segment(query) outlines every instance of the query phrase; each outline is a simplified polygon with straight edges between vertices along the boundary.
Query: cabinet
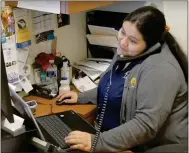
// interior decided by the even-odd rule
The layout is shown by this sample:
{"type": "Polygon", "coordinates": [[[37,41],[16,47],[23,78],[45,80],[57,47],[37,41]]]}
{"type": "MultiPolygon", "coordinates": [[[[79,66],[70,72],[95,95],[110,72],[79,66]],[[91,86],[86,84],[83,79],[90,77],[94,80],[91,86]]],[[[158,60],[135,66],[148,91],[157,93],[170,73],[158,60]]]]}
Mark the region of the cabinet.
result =
{"type": "MultiPolygon", "coordinates": [[[[66,1],[68,2],[63,1],[65,2],[60,2],[61,4],[59,5],[63,6],[61,5],[65,5],[67,6],[62,7],[61,6],[61,13],[64,13],[65,12],[62,8],[65,8],[66,7],[67,11],[66,11],[68,14],[72,14],[77,13],[84,11],[86,11],[101,7],[109,5],[116,3],[117,3],[119,2],[109,1],[66,1]]],[[[8,6],[17,7],[18,1],[5,1],[5,5],[8,6]]]]}

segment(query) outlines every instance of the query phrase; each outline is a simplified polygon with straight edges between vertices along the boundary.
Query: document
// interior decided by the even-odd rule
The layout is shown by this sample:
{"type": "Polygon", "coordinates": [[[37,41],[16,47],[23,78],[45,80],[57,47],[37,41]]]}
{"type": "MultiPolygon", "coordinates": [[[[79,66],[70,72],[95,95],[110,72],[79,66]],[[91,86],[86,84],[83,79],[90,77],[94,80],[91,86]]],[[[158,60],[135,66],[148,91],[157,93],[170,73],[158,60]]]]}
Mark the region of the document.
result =
{"type": "Polygon", "coordinates": [[[98,26],[92,25],[88,25],[88,27],[92,35],[101,35],[114,36],[118,36],[118,31],[113,28],[98,26]]]}
{"type": "Polygon", "coordinates": [[[111,63],[112,60],[111,59],[99,58],[87,58],[88,61],[92,61],[101,62],[106,62],[111,63]]]}
{"type": "Polygon", "coordinates": [[[16,92],[18,92],[22,91],[22,87],[19,81],[18,83],[14,84],[16,88],[15,89],[16,92]]]}
{"type": "Polygon", "coordinates": [[[54,29],[53,31],[55,25],[54,20],[54,14],[50,13],[36,11],[32,11],[32,19],[33,29],[32,29],[36,39],[36,42],[37,44],[42,42],[45,41],[55,39],[54,33],[54,29]]]}
{"type": "Polygon", "coordinates": [[[29,48],[27,47],[23,48],[18,48],[17,51],[17,59],[19,62],[26,63],[28,56],[29,52],[29,48]]]}
{"type": "Polygon", "coordinates": [[[28,18],[29,18],[28,14],[25,9],[16,8],[18,9],[14,9],[15,21],[16,25],[15,28],[17,43],[17,48],[23,48],[28,46],[31,45],[31,33],[29,29],[29,22],[28,18]]]}
{"type": "Polygon", "coordinates": [[[36,1],[25,1],[21,0],[23,1],[18,1],[18,5],[17,7],[29,9],[34,10],[38,10],[39,12],[39,10],[44,12],[48,12],[58,14],[60,14],[60,1],[58,0],[52,0],[36,1]]]}
{"type": "Polygon", "coordinates": [[[32,29],[34,34],[36,35],[43,32],[51,30],[53,30],[53,24],[54,26],[53,21],[54,23],[53,18],[53,14],[44,12],[36,11],[32,11],[32,19],[33,29],[32,29]]]}
{"type": "Polygon", "coordinates": [[[82,92],[90,90],[97,87],[97,85],[92,82],[89,78],[90,77],[86,76],[83,78],[76,79],[74,78],[73,77],[72,82],[79,91],[82,92]]]}
{"type": "Polygon", "coordinates": [[[105,70],[109,67],[110,63],[106,62],[91,61],[85,60],[86,61],[80,61],[75,63],[78,65],[80,65],[88,67],[102,72],[107,71],[105,70]]]}
{"type": "Polygon", "coordinates": [[[17,57],[16,46],[15,44],[11,44],[5,43],[2,45],[3,51],[4,59],[6,67],[9,66],[13,65],[12,64],[8,62],[10,62],[17,61],[17,57]]]}
{"type": "Polygon", "coordinates": [[[74,66],[77,70],[78,69],[82,71],[89,77],[94,81],[96,79],[104,72],[100,71],[99,71],[89,67],[83,66],[73,65],[73,68],[74,66]]]}
{"type": "Polygon", "coordinates": [[[33,90],[33,88],[31,84],[27,78],[28,77],[24,77],[20,80],[20,84],[26,93],[31,92],[29,91],[33,90]]]}
{"type": "Polygon", "coordinates": [[[117,37],[115,36],[98,35],[93,35],[87,34],[86,36],[90,44],[94,45],[98,45],[103,46],[113,47],[117,48],[118,42],[117,37]]]}
{"type": "MultiPolygon", "coordinates": [[[[11,88],[15,91],[18,92],[22,91],[22,87],[19,82],[18,83],[12,84],[8,83],[11,88]]],[[[14,106],[14,103],[12,101],[12,106],[14,106]]]]}
{"type": "Polygon", "coordinates": [[[19,76],[18,69],[16,65],[13,65],[9,67],[6,67],[7,76],[9,84],[10,83],[17,83],[19,80],[19,76]]]}
{"type": "Polygon", "coordinates": [[[18,64],[19,75],[22,76],[29,76],[31,72],[31,66],[29,64],[23,63],[18,61],[17,66],[18,64]]]}
{"type": "Polygon", "coordinates": [[[3,53],[5,64],[6,70],[8,81],[8,83],[17,83],[19,80],[19,75],[17,65],[17,54],[16,45],[14,41],[15,39],[15,35],[13,35],[7,42],[2,44],[3,53]]]}

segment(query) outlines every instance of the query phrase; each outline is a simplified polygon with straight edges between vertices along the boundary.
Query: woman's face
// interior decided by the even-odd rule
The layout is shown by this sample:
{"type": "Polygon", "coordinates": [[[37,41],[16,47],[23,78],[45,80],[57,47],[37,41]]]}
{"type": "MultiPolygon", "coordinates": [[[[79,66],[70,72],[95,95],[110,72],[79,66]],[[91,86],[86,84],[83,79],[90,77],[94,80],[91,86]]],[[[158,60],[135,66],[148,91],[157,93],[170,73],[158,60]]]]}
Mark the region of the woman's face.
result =
{"type": "Polygon", "coordinates": [[[143,38],[143,37],[139,31],[137,29],[136,25],[128,21],[125,21],[122,26],[123,27],[119,30],[118,37],[118,49],[121,55],[126,56],[135,56],[140,55],[144,51],[146,47],[146,43],[143,38]]]}

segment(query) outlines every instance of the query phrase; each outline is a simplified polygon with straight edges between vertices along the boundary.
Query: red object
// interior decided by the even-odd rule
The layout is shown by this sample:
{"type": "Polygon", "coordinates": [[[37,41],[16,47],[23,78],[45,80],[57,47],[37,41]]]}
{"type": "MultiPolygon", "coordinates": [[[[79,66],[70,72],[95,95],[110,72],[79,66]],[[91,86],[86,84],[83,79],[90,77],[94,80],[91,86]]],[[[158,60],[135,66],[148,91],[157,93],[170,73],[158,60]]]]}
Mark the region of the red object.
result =
{"type": "Polygon", "coordinates": [[[55,56],[51,54],[47,54],[43,52],[39,54],[38,55],[36,61],[39,65],[41,65],[42,70],[44,71],[48,70],[46,69],[50,67],[49,59],[50,60],[55,60],[55,56]]]}

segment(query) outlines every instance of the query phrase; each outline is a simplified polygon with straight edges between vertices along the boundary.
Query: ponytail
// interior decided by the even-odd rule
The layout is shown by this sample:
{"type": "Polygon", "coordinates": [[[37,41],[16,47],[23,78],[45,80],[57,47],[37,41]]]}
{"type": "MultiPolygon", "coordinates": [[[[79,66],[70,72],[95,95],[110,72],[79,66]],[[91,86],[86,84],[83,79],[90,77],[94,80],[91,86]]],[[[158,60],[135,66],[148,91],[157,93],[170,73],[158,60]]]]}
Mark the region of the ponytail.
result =
{"type": "Polygon", "coordinates": [[[183,71],[185,78],[185,79],[188,84],[188,63],[187,58],[183,51],[173,36],[168,32],[166,32],[164,39],[172,53],[175,57],[180,65],[183,71]]]}

